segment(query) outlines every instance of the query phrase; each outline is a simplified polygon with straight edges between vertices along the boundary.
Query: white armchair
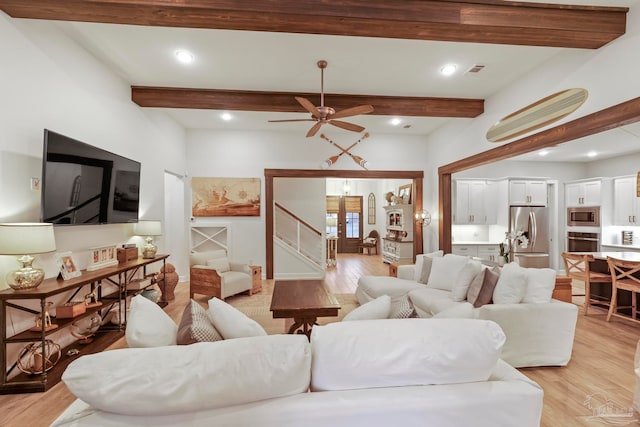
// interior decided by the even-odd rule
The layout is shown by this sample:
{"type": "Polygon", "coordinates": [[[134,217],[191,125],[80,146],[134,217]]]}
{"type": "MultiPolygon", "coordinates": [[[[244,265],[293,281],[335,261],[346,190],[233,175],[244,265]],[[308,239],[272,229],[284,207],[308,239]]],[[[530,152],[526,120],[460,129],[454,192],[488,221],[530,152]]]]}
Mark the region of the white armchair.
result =
{"type": "Polygon", "coordinates": [[[229,296],[244,292],[252,293],[252,271],[248,264],[229,261],[225,250],[218,250],[214,251],[194,252],[190,254],[190,297],[193,298],[194,294],[200,294],[218,298],[222,300],[229,296]]]}

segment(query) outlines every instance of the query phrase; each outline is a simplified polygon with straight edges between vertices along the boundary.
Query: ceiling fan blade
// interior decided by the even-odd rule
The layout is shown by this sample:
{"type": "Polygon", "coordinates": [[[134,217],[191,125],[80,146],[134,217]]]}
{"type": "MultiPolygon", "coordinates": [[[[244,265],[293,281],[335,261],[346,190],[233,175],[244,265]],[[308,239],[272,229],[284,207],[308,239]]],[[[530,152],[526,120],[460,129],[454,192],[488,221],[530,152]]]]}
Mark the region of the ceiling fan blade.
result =
{"type": "Polygon", "coordinates": [[[315,135],[322,125],[324,123],[319,121],[317,123],[312,126],[306,135],[306,137],[311,137],[315,135]]]}
{"type": "Polygon", "coordinates": [[[273,120],[268,120],[268,122],[293,122],[312,121],[318,121],[314,119],[309,118],[311,119],[291,119],[273,120]]]}
{"type": "Polygon", "coordinates": [[[366,114],[371,112],[375,109],[370,105],[362,105],[360,106],[352,107],[339,111],[328,117],[330,119],[337,118],[341,118],[358,115],[362,114],[366,114]]]}
{"type": "Polygon", "coordinates": [[[295,98],[299,103],[302,106],[310,113],[311,113],[313,117],[320,118],[320,114],[318,110],[315,105],[305,98],[301,97],[295,97],[295,98]]]}
{"type": "Polygon", "coordinates": [[[328,123],[337,127],[347,130],[355,132],[361,132],[366,129],[365,128],[361,126],[352,123],[334,120],[329,120],[328,123]]]}

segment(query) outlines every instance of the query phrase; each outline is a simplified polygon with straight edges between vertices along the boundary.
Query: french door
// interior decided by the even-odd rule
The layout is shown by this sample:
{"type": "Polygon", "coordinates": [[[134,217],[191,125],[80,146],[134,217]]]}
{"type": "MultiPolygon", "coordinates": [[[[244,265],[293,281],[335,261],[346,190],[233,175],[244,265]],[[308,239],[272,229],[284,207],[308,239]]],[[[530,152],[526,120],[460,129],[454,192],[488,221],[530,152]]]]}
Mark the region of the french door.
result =
{"type": "Polygon", "coordinates": [[[327,219],[327,235],[332,235],[338,237],[337,246],[337,253],[359,253],[359,245],[362,239],[363,227],[362,214],[363,196],[327,196],[327,211],[326,215],[327,219]]]}

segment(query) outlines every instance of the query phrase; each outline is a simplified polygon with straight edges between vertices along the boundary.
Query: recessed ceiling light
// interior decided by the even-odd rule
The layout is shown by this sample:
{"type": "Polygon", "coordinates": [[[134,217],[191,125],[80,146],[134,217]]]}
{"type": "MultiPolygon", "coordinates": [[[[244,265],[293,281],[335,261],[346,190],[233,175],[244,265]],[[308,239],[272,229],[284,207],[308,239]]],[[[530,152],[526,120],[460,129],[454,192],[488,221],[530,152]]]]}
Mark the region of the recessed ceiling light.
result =
{"type": "Polygon", "coordinates": [[[588,157],[595,157],[599,154],[595,151],[589,151],[587,154],[588,157]]]}
{"type": "Polygon", "coordinates": [[[229,113],[222,113],[220,117],[225,121],[229,121],[234,117],[229,113]]]}
{"type": "Polygon", "coordinates": [[[457,66],[454,64],[447,64],[440,69],[441,73],[446,76],[449,76],[455,73],[457,66]]]}
{"type": "Polygon", "coordinates": [[[190,52],[185,50],[177,50],[175,53],[177,59],[181,62],[187,64],[191,63],[194,59],[194,55],[190,52]]]}
{"type": "Polygon", "coordinates": [[[391,125],[396,126],[400,124],[402,122],[400,118],[394,118],[390,120],[391,125]]]}
{"type": "Polygon", "coordinates": [[[551,152],[548,150],[540,150],[538,153],[539,156],[545,156],[549,154],[551,152]]]}

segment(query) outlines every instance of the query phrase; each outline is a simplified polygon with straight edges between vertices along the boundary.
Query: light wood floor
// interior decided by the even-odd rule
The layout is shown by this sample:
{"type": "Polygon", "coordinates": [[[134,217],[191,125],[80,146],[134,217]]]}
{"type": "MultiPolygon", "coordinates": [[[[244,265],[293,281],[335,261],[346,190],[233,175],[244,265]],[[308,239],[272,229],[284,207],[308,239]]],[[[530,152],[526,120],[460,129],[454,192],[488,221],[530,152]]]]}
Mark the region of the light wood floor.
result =
{"type": "MultiPolygon", "coordinates": [[[[567,367],[528,368],[520,370],[543,387],[545,394],[542,427],[598,426],[608,425],[603,420],[592,417],[594,410],[587,407],[585,401],[597,402],[596,406],[609,403],[611,407],[630,408],[635,382],[633,363],[636,344],[640,338],[640,326],[621,319],[613,319],[609,324],[605,320],[605,310],[593,309],[588,316],[579,315],[572,359],[567,367]]],[[[0,426],[13,427],[32,427],[47,426],[75,399],[62,382],[45,393],[0,396],[0,426]]],[[[349,293],[354,291],[359,277],[363,275],[388,275],[388,266],[382,262],[380,256],[354,255],[339,255],[337,267],[327,272],[326,281],[331,290],[336,293],[349,293]]],[[[176,290],[176,299],[165,310],[178,322],[188,298],[188,285],[182,282],[176,290]]],[[[270,292],[274,281],[264,281],[264,292],[270,292]]],[[[121,340],[112,347],[123,347],[125,340],[121,340]]],[[[233,297],[227,300],[233,304],[233,297]]]]}

